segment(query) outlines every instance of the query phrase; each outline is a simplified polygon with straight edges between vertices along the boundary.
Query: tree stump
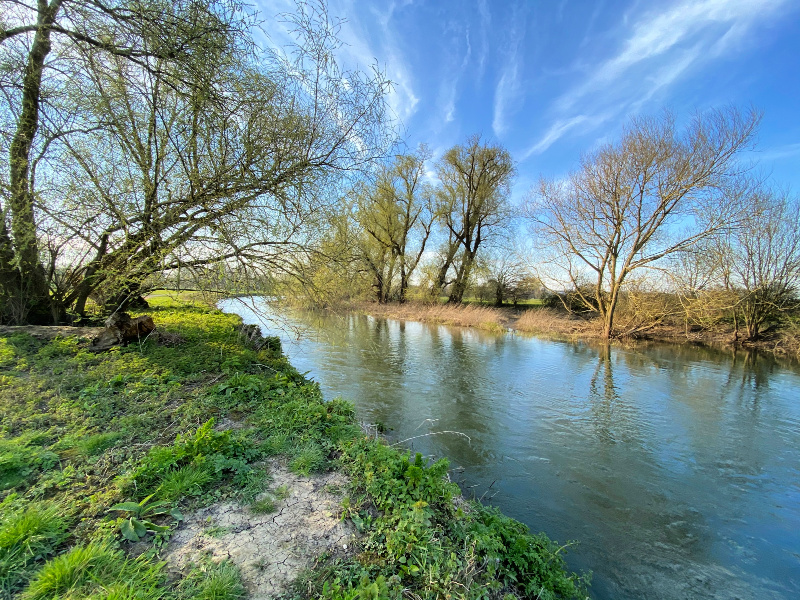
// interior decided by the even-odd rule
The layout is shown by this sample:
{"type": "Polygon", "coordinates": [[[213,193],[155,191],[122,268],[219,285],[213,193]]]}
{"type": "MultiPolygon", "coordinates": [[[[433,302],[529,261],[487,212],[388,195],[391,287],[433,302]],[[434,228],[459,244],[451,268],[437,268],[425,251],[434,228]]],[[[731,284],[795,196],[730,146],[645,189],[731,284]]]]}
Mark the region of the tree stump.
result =
{"type": "Polygon", "coordinates": [[[118,312],[111,315],[105,324],[106,328],[92,340],[90,349],[94,351],[102,351],[107,350],[116,345],[127,346],[129,342],[141,340],[155,330],[155,325],[151,316],[147,315],[131,318],[129,314],[122,312],[118,312]]]}

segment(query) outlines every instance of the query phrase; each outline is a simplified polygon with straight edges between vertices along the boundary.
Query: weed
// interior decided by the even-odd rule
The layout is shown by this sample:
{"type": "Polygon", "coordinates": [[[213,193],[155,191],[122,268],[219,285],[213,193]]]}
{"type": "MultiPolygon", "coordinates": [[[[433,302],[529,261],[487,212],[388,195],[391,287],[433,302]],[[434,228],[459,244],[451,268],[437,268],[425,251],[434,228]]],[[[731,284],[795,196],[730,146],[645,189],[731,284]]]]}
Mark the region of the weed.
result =
{"type": "Polygon", "coordinates": [[[290,493],[287,485],[282,485],[274,490],[266,493],[260,498],[252,502],[249,508],[255,514],[269,514],[275,512],[277,509],[277,502],[281,501],[289,497],[290,493]]]}
{"type": "Polygon", "coordinates": [[[216,524],[216,523],[212,517],[207,517],[203,530],[203,533],[208,536],[214,538],[218,538],[223,536],[229,533],[230,529],[227,527],[216,524]]]}
{"type": "Polygon", "coordinates": [[[187,576],[181,583],[179,587],[179,598],[189,600],[238,600],[247,596],[241,581],[240,573],[236,565],[228,561],[216,563],[206,558],[200,565],[194,565],[187,576]]]}
{"type": "Polygon", "coordinates": [[[277,506],[275,499],[268,495],[267,495],[262,498],[258,499],[251,503],[249,507],[251,512],[255,514],[270,514],[276,512],[277,506]]]}
{"type": "Polygon", "coordinates": [[[169,527],[153,523],[151,519],[168,515],[178,521],[183,520],[183,515],[166,501],[150,502],[154,494],[151,494],[139,502],[126,502],[115,505],[109,508],[109,512],[121,512],[129,514],[128,518],[120,521],[120,531],[124,538],[133,542],[137,542],[149,532],[161,533],[167,531],[169,527]]]}

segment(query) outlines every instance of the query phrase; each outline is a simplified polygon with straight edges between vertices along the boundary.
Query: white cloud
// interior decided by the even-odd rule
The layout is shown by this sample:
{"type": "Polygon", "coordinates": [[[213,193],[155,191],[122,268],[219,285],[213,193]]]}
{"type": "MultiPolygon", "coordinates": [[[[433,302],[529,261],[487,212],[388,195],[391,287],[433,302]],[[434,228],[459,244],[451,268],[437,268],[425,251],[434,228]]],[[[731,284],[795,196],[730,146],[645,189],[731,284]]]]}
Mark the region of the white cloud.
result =
{"type": "Polygon", "coordinates": [[[537,142],[526,152],[526,157],[543,151],[578,124],[599,125],[604,119],[594,118],[599,113],[629,113],[640,109],[643,104],[679,81],[685,75],[706,61],[725,56],[738,50],[738,45],[757,21],[774,16],[787,0],[687,0],[664,11],[648,13],[638,19],[630,18],[629,32],[618,52],[590,69],[591,75],[557,99],[552,107],[553,123],[537,142]]]}
{"type": "Polygon", "coordinates": [[[569,130],[589,120],[585,115],[578,115],[572,118],[561,120],[557,120],[540,139],[521,156],[520,160],[524,160],[535,154],[540,154],[546,150],[569,130]]]}
{"type": "Polygon", "coordinates": [[[776,161],[795,157],[800,155],[800,143],[793,143],[769,148],[763,151],[754,152],[755,156],[762,161],[776,161]]]}

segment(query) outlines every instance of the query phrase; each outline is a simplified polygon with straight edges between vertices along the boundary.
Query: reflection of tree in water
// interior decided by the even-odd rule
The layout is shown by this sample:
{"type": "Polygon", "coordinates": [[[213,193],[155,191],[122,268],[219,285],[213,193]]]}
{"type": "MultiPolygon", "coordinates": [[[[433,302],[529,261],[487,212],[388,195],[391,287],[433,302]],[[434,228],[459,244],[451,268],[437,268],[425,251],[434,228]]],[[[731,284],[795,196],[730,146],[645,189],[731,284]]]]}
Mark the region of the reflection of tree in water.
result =
{"type": "Polygon", "coordinates": [[[614,433],[615,405],[620,399],[614,384],[613,369],[610,353],[610,347],[606,345],[599,350],[597,364],[590,381],[589,396],[592,406],[593,424],[599,439],[609,443],[615,443],[614,433]]]}
{"type": "MultiPolygon", "coordinates": [[[[437,439],[445,454],[460,456],[467,462],[482,464],[495,454],[495,442],[493,435],[497,421],[491,417],[493,401],[504,402],[504,398],[487,397],[484,390],[492,388],[492,357],[504,351],[502,339],[494,338],[494,343],[482,344],[476,343],[474,332],[451,327],[445,333],[449,343],[439,345],[438,355],[432,358],[432,364],[438,364],[436,402],[432,407],[433,415],[437,420],[431,430],[444,430],[459,431],[471,437],[471,443],[459,436],[449,435],[437,439]]],[[[501,378],[503,374],[498,372],[495,377],[501,378]]],[[[436,335],[443,335],[440,329],[436,335]]]]}
{"type": "Polygon", "coordinates": [[[780,368],[774,358],[766,356],[753,349],[744,349],[733,352],[730,371],[729,382],[733,381],[735,371],[741,368],[741,375],[739,388],[743,393],[747,387],[756,392],[753,396],[753,401],[758,402],[763,392],[768,389],[770,379],[780,368]]]}

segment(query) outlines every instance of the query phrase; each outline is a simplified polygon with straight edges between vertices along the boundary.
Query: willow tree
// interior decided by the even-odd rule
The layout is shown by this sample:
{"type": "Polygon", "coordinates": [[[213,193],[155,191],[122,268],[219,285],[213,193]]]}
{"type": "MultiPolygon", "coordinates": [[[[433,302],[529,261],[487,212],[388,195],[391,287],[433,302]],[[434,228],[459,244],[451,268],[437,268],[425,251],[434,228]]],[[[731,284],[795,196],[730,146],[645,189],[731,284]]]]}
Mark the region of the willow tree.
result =
{"type": "Polygon", "coordinates": [[[584,309],[596,311],[602,320],[604,338],[614,336],[614,316],[624,286],[634,272],[655,267],[661,259],[686,250],[735,224],[743,216],[739,195],[728,193],[732,182],[742,171],[737,158],[752,140],[760,117],[755,111],[743,112],[729,108],[695,115],[685,127],[679,129],[670,113],[657,117],[632,119],[618,142],[608,144],[583,157],[579,168],[563,180],[542,180],[529,197],[526,209],[535,237],[552,269],[548,279],[570,289],[584,309]]]}
{"type": "Polygon", "coordinates": [[[3,110],[10,142],[8,146],[8,174],[3,186],[3,223],[0,227],[0,270],[5,318],[47,321],[62,312],[50,302],[47,275],[40,256],[37,204],[36,164],[54,139],[65,135],[72,126],[57,113],[58,92],[69,86],[71,77],[76,71],[74,51],[90,49],[117,57],[152,72],[151,58],[168,59],[181,68],[173,70],[180,81],[189,82],[206,67],[196,57],[201,48],[213,47],[221,39],[223,44],[246,27],[247,18],[242,19],[239,3],[225,0],[181,0],[177,2],[113,0],[23,0],[6,4],[0,31],[0,58],[6,76],[2,82],[5,103],[3,110]],[[48,134],[42,135],[40,128],[44,117],[53,126],[48,134]]]}
{"type": "Polygon", "coordinates": [[[374,278],[375,295],[379,302],[386,302],[393,299],[404,303],[411,279],[425,251],[433,226],[435,215],[433,208],[433,189],[424,180],[425,164],[429,156],[427,148],[421,147],[417,152],[397,155],[379,171],[373,183],[362,187],[357,196],[357,220],[362,233],[361,247],[363,259],[374,278]]]}
{"type": "Polygon", "coordinates": [[[439,264],[437,285],[439,289],[450,286],[449,302],[461,302],[481,245],[507,223],[510,215],[508,197],[515,170],[514,164],[508,151],[499,145],[491,145],[482,141],[480,136],[471,136],[465,144],[456,146],[447,151],[438,162],[437,169],[440,185],[437,194],[437,215],[446,231],[447,239],[439,264]]]}
{"type": "MultiPolygon", "coordinates": [[[[290,264],[290,253],[310,247],[318,230],[312,225],[329,195],[326,190],[344,173],[364,167],[384,152],[383,99],[388,85],[379,73],[341,71],[333,58],[339,44],[336,23],[330,21],[323,5],[299,4],[296,14],[288,16],[298,43],[287,52],[256,53],[238,4],[212,1],[186,3],[140,3],[91,6],[125,15],[146,11],[147,19],[133,20],[130,31],[111,27],[100,45],[62,32],[63,26],[49,28],[51,34],[65,35],[72,45],[63,50],[79,67],[71,83],[75,122],[81,123],[41,143],[48,168],[39,168],[37,201],[27,225],[41,247],[48,232],[53,252],[46,267],[34,260],[57,313],[83,313],[88,295],[99,294],[119,309],[136,296],[143,281],[155,272],[214,267],[270,270],[290,264]],[[160,19],[150,20],[156,10],[160,19]]],[[[26,282],[17,247],[22,235],[13,234],[16,268],[26,282]]]]}

